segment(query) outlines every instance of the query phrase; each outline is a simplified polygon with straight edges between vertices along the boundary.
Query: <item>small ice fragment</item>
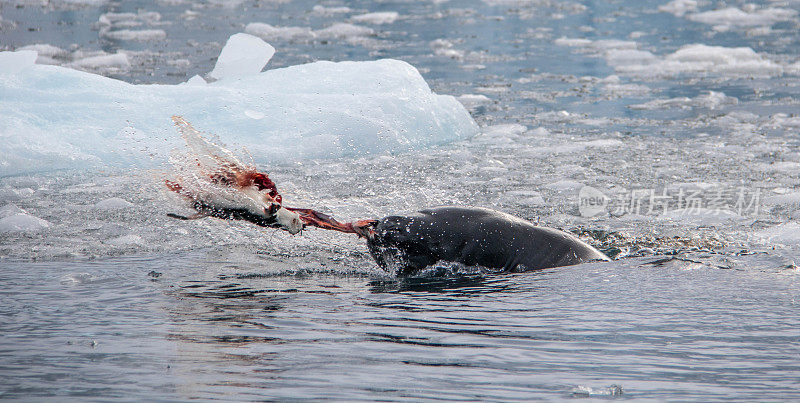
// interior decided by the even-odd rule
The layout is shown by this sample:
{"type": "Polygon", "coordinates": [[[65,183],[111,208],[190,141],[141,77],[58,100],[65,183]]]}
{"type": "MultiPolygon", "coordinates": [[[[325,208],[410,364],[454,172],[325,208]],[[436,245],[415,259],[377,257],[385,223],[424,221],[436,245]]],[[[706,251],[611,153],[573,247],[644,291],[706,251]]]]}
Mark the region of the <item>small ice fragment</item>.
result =
{"type": "Polygon", "coordinates": [[[391,11],[389,12],[377,12],[369,13],[358,15],[351,17],[351,20],[361,23],[369,23],[378,25],[383,24],[390,24],[394,22],[400,15],[396,12],[391,11]]]}
{"type": "Polygon", "coordinates": [[[9,74],[7,75],[15,74],[29,67],[34,65],[37,58],[37,52],[33,50],[20,50],[22,51],[8,52],[0,52],[0,74],[9,74]]]}
{"type": "Polygon", "coordinates": [[[26,213],[18,213],[16,214],[8,215],[0,220],[0,233],[17,232],[32,232],[41,230],[50,226],[47,221],[33,216],[26,213]]]}
{"type": "Polygon", "coordinates": [[[275,49],[258,37],[249,34],[239,33],[231,36],[222,50],[218,58],[215,66],[209,76],[219,80],[237,78],[257,74],[263,69],[275,53],[275,49]]]}
{"type": "Polygon", "coordinates": [[[115,210],[131,208],[133,204],[121,198],[113,197],[101,201],[95,204],[95,208],[102,210],[115,210]]]}

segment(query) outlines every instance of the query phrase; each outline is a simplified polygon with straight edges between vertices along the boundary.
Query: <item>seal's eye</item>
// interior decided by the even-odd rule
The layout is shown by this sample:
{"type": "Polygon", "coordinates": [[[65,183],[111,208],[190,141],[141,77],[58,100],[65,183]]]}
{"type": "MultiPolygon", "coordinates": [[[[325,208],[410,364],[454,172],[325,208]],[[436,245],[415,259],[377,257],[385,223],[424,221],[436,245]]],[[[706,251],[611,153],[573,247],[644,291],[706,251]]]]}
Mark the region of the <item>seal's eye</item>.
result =
{"type": "Polygon", "coordinates": [[[274,216],[280,208],[281,207],[280,204],[276,203],[271,203],[268,208],[269,209],[265,209],[266,213],[270,216],[274,216]]]}

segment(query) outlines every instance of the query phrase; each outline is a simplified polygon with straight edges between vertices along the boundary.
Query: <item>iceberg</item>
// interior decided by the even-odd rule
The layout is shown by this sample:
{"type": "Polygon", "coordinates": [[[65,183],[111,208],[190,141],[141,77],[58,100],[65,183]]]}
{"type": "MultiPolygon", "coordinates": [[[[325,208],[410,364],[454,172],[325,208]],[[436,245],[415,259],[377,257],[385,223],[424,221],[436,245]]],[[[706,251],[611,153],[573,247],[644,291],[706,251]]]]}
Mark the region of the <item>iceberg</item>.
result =
{"type": "MultiPolygon", "coordinates": [[[[201,128],[218,136],[220,141],[231,147],[245,147],[257,164],[291,163],[315,158],[332,158],[401,152],[471,137],[478,133],[478,127],[464,107],[453,97],[433,93],[418,71],[406,62],[389,59],[359,62],[319,62],[276,69],[245,75],[241,70],[223,74],[224,79],[207,84],[201,79],[177,85],[136,85],[103,76],[52,65],[34,65],[35,51],[0,52],[0,107],[3,117],[0,121],[0,176],[65,169],[152,167],[166,161],[171,150],[180,144],[169,117],[180,114],[201,128]]],[[[243,49],[232,49],[230,55],[240,55],[243,49]]]]}

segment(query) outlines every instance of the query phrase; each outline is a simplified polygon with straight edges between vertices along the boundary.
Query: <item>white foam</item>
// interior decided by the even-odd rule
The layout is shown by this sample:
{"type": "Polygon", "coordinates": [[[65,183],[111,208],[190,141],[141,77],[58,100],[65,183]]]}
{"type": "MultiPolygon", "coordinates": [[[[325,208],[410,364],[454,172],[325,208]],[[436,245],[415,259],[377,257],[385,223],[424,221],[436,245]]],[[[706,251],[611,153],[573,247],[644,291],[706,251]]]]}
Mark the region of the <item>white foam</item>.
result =
{"type": "MultiPolygon", "coordinates": [[[[0,110],[4,111],[0,124],[0,176],[53,169],[119,166],[149,166],[166,160],[167,151],[179,144],[170,120],[171,115],[182,115],[199,129],[219,135],[224,142],[236,146],[245,146],[260,164],[407,150],[462,139],[477,134],[478,128],[463,106],[454,97],[434,94],[417,70],[405,62],[390,59],[366,62],[320,62],[272,70],[238,79],[195,85],[134,85],[113,79],[57,66],[29,65],[36,53],[31,51],[27,68],[11,76],[0,74],[0,110]],[[262,119],[254,119],[244,114],[247,110],[263,115],[262,119]]],[[[128,63],[121,52],[110,60],[106,58],[82,60],[87,65],[128,63]]],[[[14,63],[0,63],[0,69],[9,69],[14,63]]]]}
{"type": "Polygon", "coordinates": [[[388,12],[375,12],[357,15],[350,17],[352,21],[360,23],[366,23],[379,25],[384,24],[390,24],[394,22],[398,19],[399,15],[397,12],[390,11],[388,12]]]}
{"type": "Polygon", "coordinates": [[[275,53],[275,49],[258,37],[243,33],[238,33],[230,37],[222,50],[212,71],[209,76],[216,79],[231,79],[238,78],[259,73],[266,65],[275,53]]]}

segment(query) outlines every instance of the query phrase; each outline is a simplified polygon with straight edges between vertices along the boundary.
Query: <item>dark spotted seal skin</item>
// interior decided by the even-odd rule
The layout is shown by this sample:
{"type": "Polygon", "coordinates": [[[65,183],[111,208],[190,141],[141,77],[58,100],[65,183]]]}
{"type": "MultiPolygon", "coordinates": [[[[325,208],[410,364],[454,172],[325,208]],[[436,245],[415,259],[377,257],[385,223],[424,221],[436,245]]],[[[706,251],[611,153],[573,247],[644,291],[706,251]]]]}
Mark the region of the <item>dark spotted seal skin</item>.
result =
{"type": "Polygon", "coordinates": [[[573,235],[554,229],[536,226],[527,221],[505,213],[483,208],[447,207],[436,207],[405,216],[391,216],[380,219],[374,228],[374,235],[368,237],[368,246],[373,257],[380,266],[399,275],[411,274],[440,261],[461,263],[470,266],[475,265],[508,271],[532,270],[571,265],[598,260],[610,260],[602,253],[573,235]]]}

